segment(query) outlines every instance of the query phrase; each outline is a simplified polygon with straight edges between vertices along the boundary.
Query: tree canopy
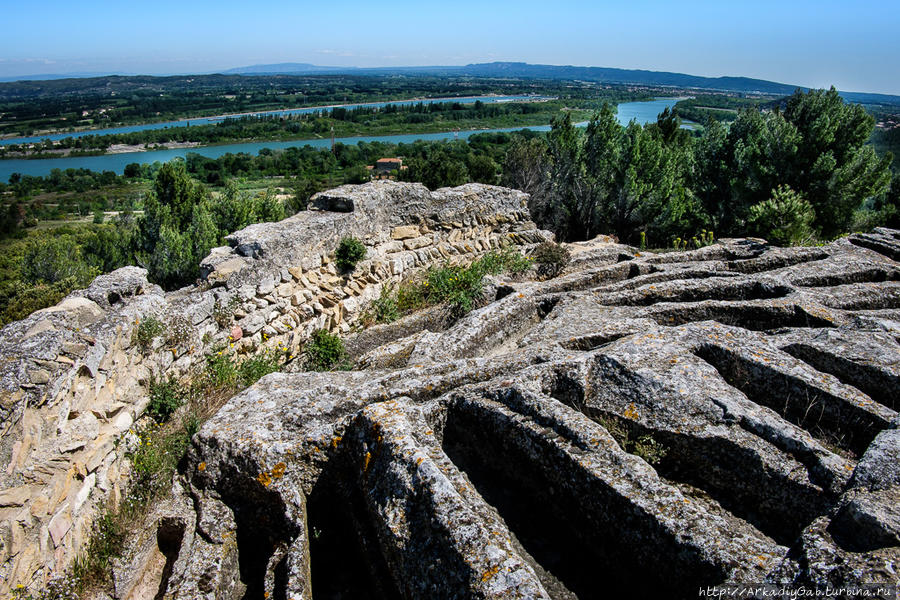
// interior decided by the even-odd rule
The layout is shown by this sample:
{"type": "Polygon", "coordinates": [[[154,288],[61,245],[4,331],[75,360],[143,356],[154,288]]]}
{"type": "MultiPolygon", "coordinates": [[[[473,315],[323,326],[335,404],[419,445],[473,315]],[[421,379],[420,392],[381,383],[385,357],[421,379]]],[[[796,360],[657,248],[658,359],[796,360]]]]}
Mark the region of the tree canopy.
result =
{"type": "Polygon", "coordinates": [[[868,200],[877,200],[889,210],[895,205],[887,194],[890,183],[891,153],[879,157],[869,143],[875,121],[860,105],[847,105],[833,89],[794,93],[782,108],[764,112],[756,108],[742,108],[729,128],[711,118],[700,136],[694,137],[681,128],[678,117],[666,109],[655,122],[642,127],[633,122],[623,128],[616,120],[614,109],[606,104],[581,132],[566,114],[554,121],[545,148],[523,142],[510,148],[503,180],[532,192],[532,211],[536,219],[566,240],[586,239],[601,233],[615,234],[620,240],[635,243],[643,235],[664,246],[676,237],[687,239],[706,229],[724,235],[771,234],[784,244],[814,235],[827,239],[850,229],[855,214],[868,200]],[[798,222],[785,223],[787,209],[799,211],[798,222]]]}

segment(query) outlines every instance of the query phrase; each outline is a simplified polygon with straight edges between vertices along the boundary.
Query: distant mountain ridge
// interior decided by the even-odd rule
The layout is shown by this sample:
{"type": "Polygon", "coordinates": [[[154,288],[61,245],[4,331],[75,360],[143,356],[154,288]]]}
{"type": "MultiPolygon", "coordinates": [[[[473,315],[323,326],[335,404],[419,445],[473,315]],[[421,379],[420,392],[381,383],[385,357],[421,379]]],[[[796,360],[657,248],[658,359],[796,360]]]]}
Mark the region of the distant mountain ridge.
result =
{"type": "MultiPolygon", "coordinates": [[[[124,75],[123,80],[148,81],[156,78],[201,76],[210,77],[224,76],[229,77],[241,76],[246,77],[284,75],[302,76],[315,75],[389,75],[551,79],[558,80],[574,80],[613,84],[625,84],[745,93],[759,93],[777,95],[790,95],[797,89],[809,89],[802,86],[738,76],[708,77],[672,72],[601,67],[545,65],[520,62],[493,62],[469,64],[462,66],[362,67],[321,66],[308,63],[282,63],[249,65],[208,74],[180,75],[124,75]]],[[[900,106],[900,96],[884,94],[840,91],[840,95],[848,101],[871,104],[884,104],[900,106]]],[[[68,78],[89,78],[102,79],[95,73],[75,73],[71,74],[23,76],[0,78],[0,82],[26,82],[47,81],[68,78]]]]}
{"type": "MultiPolygon", "coordinates": [[[[223,74],[261,75],[356,74],[403,74],[464,76],[501,78],[506,77],[546,79],[568,79],[608,83],[705,89],[716,91],[786,95],[792,94],[796,89],[809,89],[801,86],[737,76],[707,77],[671,72],[600,67],[544,65],[519,62],[493,62],[469,64],[462,66],[378,67],[370,68],[348,67],[325,67],[302,63],[285,63],[266,65],[256,65],[227,70],[223,74]]],[[[855,92],[840,92],[844,98],[852,102],[900,104],[900,96],[855,92]]]]}

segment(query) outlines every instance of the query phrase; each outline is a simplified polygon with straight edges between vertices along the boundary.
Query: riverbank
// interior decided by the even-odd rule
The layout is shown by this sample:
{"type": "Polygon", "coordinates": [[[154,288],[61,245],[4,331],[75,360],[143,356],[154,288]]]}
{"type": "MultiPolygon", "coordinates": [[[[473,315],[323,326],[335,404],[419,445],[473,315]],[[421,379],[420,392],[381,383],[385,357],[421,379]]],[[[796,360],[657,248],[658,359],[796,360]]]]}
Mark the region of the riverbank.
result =
{"type": "Polygon", "coordinates": [[[458,102],[469,105],[479,101],[487,103],[548,101],[557,97],[534,94],[516,95],[487,94],[458,97],[449,96],[433,98],[423,97],[406,98],[371,102],[316,105],[297,107],[265,109],[209,115],[202,115],[157,121],[150,120],[135,124],[119,124],[111,127],[75,129],[71,131],[46,131],[30,136],[0,136],[0,146],[41,143],[46,140],[57,141],[64,139],[130,133],[149,130],[216,124],[230,118],[240,118],[250,116],[268,116],[306,114],[338,108],[381,107],[391,104],[396,105],[448,103],[458,102]]]}
{"type": "MultiPolygon", "coordinates": [[[[77,156],[34,160],[22,158],[0,160],[0,181],[7,181],[13,173],[36,176],[46,176],[54,169],[83,168],[98,172],[111,171],[120,174],[124,172],[125,166],[131,163],[147,164],[155,162],[165,162],[178,158],[183,158],[190,152],[214,159],[229,154],[245,153],[255,155],[264,148],[276,151],[294,147],[310,146],[316,148],[328,148],[331,144],[331,138],[233,143],[205,146],[90,156],[77,156]]],[[[550,125],[546,124],[460,131],[447,130],[429,133],[415,133],[391,135],[336,137],[335,141],[347,145],[355,145],[361,142],[381,142],[399,144],[411,144],[418,140],[431,141],[450,139],[466,139],[480,133],[507,133],[524,129],[535,131],[549,131],[550,125]]],[[[625,126],[632,120],[644,124],[655,121],[658,114],[667,107],[671,109],[678,100],[674,98],[657,98],[650,101],[627,102],[618,104],[617,120],[625,126]]]]}

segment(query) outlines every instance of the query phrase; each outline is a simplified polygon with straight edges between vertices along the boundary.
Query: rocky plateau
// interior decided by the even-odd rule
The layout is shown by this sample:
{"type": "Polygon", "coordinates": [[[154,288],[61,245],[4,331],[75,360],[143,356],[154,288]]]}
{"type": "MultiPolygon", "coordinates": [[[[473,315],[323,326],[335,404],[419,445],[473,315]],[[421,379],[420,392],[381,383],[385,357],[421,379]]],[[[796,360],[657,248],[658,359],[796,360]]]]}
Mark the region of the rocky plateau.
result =
{"type": "Polygon", "coordinates": [[[478,184],[430,192],[418,185],[381,182],[320,193],[314,209],[277,223],[252,226],[229,237],[203,264],[204,282],[165,294],[134,267],[98,278],[90,288],[1,331],[0,407],[0,572],[3,582],[36,585],[72,561],[101,506],[123,493],[129,461],[118,441],[146,408],[146,381],[152,372],[190,373],[204,351],[241,328],[236,350],[251,354],[276,344],[300,353],[312,330],[322,327],[343,333],[358,365],[348,372],[304,373],[295,362],[230,399],[194,437],[169,501],[153,511],[115,573],[115,599],[509,598],[694,597],[702,586],[763,583],[813,587],[899,583],[900,565],[900,232],[881,228],[818,247],[777,248],[760,239],[727,239],[697,250],[653,253],[601,239],[568,245],[573,259],[555,279],[493,277],[485,288],[485,305],[453,322],[415,316],[360,331],[354,326],[362,309],[387,285],[444,261],[466,262],[509,241],[527,251],[551,236],[529,221],[525,194],[478,184]],[[134,324],[147,314],[184,317],[191,325],[191,342],[142,352],[131,342],[134,324]],[[336,272],[328,256],[344,234],[364,239],[369,255],[349,277],[336,272]],[[223,305],[234,310],[227,323],[217,318],[223,305]]]}

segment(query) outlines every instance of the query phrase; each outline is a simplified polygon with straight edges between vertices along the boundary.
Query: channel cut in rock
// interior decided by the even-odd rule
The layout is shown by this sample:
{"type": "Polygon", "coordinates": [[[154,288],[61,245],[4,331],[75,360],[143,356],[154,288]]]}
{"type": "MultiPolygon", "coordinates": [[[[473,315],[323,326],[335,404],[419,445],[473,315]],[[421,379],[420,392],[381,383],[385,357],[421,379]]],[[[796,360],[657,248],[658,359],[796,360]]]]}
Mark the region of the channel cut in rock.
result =
{"type": "Polygon", "coordinates": [[[763,582],[813,586],[865,584],[900,564],[897,386],[900,320],[895,304],[900,233],[882,228],[815,248],[776,248],[759,239],[722,240],[701,249],[656,254],[601,238],[568,246],[573,259],[551,279],[531,269],[517,276],[486,277],[474,310],[464,315],[437,306],[364,330],[365,315],[385,289],[420,278],[434,265],[464,265],[505,246],[525,256],[552,236],[530,222],[525,194],[492,186],[470,185],[430,192],[421,185],[382,182],[334,189],[314,198],[313,209],[277,223],[253,225],[232,235],[203,262],[204,283],[167,294],[147,281],[146,272],[133,267],[103,276],[53,307],[3,328],[0,478],[0,587],[42,581],[85,548],[85,535],[108,502],[123,499],[131,465],[130,432],[146,424],[150,375],[196,376],[213,348],[227,347],[243,360],[278,351],[288,364],[221,403],[192,438],[168,497],[134,527],[146,532],[129,555],[114,565],[114,600],[126,600],[137,579],[150,596],[175,600],[357,598],[593,598],[600,583],[609,594],[695,597],[698,586],[763,582]],[[342,336],[357,361],[354,371],[310,372],[303,358],[314,330],[342,336]],[[134,343],[139,320],[151,316],[189,321],[194,336],[185,348],[134,343]],[[342,236],[359,238],[368,253],[351,273],[337,273],[332,255],[342,236]]]}

